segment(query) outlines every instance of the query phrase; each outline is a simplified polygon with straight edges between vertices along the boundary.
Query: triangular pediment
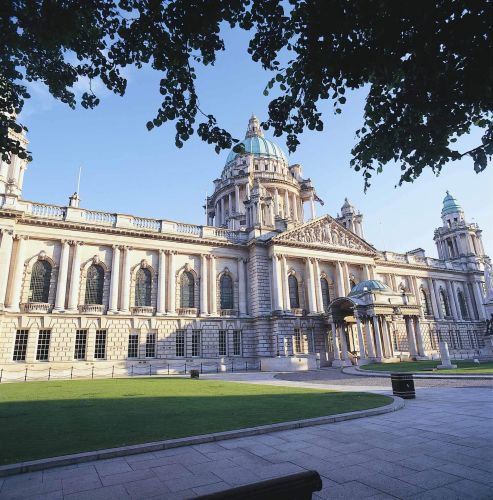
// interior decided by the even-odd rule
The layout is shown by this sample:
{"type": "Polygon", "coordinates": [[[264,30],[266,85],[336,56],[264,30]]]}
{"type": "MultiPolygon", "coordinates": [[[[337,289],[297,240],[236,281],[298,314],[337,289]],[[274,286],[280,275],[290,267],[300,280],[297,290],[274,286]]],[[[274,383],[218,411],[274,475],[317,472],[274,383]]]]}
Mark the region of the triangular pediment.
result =
{"type": "Polygon", "coordinates": [[[358,236],[344,227],[327,214],[316,219],[307,222],[299,226],[275,236],[271,241],[277,243],[296,244],[296,246],[319,247],[336,250],[368,253],[375,254],[377,249],[358,236]]]}

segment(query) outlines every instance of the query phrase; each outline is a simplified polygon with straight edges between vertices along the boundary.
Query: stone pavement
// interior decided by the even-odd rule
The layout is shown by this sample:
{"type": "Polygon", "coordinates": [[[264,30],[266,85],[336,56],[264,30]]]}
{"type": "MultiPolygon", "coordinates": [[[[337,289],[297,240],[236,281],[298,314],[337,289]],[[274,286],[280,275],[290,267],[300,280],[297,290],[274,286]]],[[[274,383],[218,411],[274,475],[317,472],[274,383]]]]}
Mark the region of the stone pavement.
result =
{"type": "MultiPolygon", "coordinates": [[[[0,479],[0,499],[96,499],[187,498],[243,484],[310,469],[316,469],[322,476],[324,489],[317,494],[316,498],[351,499],[419,498],[428,499],[493,499],[493,392],[490,386],[473,386],[467,387],[442,386],[418,388],[416,400],[406,402],[405,409],[393,413],[362,419],[194,446],[101,461],[31,473],[0,479]]],[[[358,377],[358,385],[343,386],[341,377],[333,369],[320,376],[320,372],[311,372],[317,387],[358,390],[364,386],[366,378],[358,377]]],[[[292,375],[278,375],[275,381],[270,374],[250,374],[253,382],[312,386],[310,375],[305,373],[303,382],[278,380],[292,375]]],[[[379,392],[387,388],[368,384],[367,389],[379,392]]],[[[244,374],[233,377],[246,382],[244,374]]]]}

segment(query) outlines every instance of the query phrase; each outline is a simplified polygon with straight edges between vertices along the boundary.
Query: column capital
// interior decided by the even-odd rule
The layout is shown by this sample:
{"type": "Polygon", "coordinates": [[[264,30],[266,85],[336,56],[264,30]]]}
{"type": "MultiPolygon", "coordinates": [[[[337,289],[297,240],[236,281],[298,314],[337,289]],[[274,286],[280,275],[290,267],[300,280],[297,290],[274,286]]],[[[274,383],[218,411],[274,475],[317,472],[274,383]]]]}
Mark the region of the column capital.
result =
{"type": "Polygon", "coordinates": [[[238,257],[237,259],[238,263],[241,263],[246,264],[248,261],[248,259],[243,257],[238,257]]]}
{"type": "Polygon", "coordinates": [[[79,246],[84,245],[84,243],[83,241],[75,240],[71,240],[67,242],[69,243],[69,244],[73,246],[79,246]]]}
{"type": "Polygon", "coordinates": [[[16,234],[13,236],[15,240],[28,240],[29,238],[29,236],[25,235],[16,234]]]}
{"type": "Polygon", "coordinates": [[[9,235],[13,237],[14,237],[14,230],[9,228],[0,228],[0,234],[4,234],[9,235]]]}

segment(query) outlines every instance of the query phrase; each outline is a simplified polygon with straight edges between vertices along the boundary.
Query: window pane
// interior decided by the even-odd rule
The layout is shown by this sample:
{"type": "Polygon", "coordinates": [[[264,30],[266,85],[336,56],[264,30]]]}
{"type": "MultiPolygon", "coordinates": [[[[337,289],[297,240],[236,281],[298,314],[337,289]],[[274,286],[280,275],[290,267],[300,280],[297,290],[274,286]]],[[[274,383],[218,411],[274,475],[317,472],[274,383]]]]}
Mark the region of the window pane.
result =
{"type": "Polygon", "coordinates": [[[233,332],[233,355],[236,356],[240,356],[242,351],[241,332],[242,331],[236,330],[234,331],[233,332]]]}
{"type": "Polygon", "coordinates": [[[140,268],[136,273],[135,296],[135,306],[151,306],[151,298],[152,280],[152,276],[150,270],[145,268],[140,268]]]}
{"type": "Polygon", "coordinates": [[[179,357],[184,357],[185,355],[185,332],[183,331],[177,331],[176,336],[176,356],[179,357]]]}
{"type": "Polygon", "coordinates": [[[156,334],[154,333],[148,333],[146,337],[146,358],[152,358],[156,357],[156,334]]]}
{"type": "Polygon", "coordinates": [[[185,308],[194,308],[194,278],[191,272],[183,272],[181,276],[181,293],[180,300],[181,304],[180,307],[185,308]]]}
{"type": "Polygon", "coordinates": [[[97,265],[91,265],[87,271],[87,275],[85,297],[85,304],[96,304],[101,305],[103,301],[104,272],[103,268],[97,265]]]}
{"type": "Polygon", "coordinates": [[[221,309],[234,309],[233,300],[233,283],[232,279],[230,275],[223,275],[220,280],[220,293],[221,309]]]}
{"type": "Polygon", "coordinates": [[[129,335],[128,348],[128,358],[138,358],[139,334],[131,334],[129,335]]]}
{"type": "Polygon", "coordinates": [[[327,310],[330,302],[330,298],[329,287],[327,279],[323,278],[321,278],[320,283],[321,284],[322,298],[324,309],[327,310]]]}
{"type": "Polygon", "coordinates": [[[94,359],[105,359],[106,357],[106,338],[107,334],[106,330],[96,330],[95,349],[94,359]]]}
{"type": "Polygon", "coordinates": [[[28,302],[38,302],[47,303],[49,298],[49,292],[52,269],[50,263],[45,260],[38,260],[33,266],[32,270],[28,300],[28,302]]]}
{"type": "Polygon", "coordinates": [[[219,356],[227,356],[227,352],[226,331],[222,330],[220,331],[219,332],[219,356]]]}
{"type": "Polygon", "coordinates": [[[300,307],[299,303],[298,282],[295,276],[291,275],[290,275],[288,279],[288,284],[290,300],[290,307],[293,308],[298,308],[300,307]]]}
{"type": "Polygon", "coordinates": [[[301,333],[300,329],[296,329],[298,328],[294,329],[294,342],[295,352],[297,353],[301,353],[302,349],[301,348],[301,333]]]}
{"type": "Polygon", "coordinates": [[[82,360],[86,359],[87,334],[87,330],[77,330],[76,333],[74,359],[78,360],[82,360]]]}
{"type": "Polygon", "coordinates": [[[201,356],[201,332],[197,330],[193,330],[192,333],[192,347],[191,345],[192,352],[192,356],[197,357],[201,356]]]}
{"type": "Polygon", "coordinates": [[[26,357],[27,346],[28,336],[28,330],[17,330],[15,339],[13,357],[13,361],[25,361],[26,357]]]}
{"type": "Polygon", "coordinates": [[[36,360],[41,361],[47,361],[49,358],[49,348],[50,344],[51,330],[40,330],[38,336],[38,340],[36,356],[36,360]]]}

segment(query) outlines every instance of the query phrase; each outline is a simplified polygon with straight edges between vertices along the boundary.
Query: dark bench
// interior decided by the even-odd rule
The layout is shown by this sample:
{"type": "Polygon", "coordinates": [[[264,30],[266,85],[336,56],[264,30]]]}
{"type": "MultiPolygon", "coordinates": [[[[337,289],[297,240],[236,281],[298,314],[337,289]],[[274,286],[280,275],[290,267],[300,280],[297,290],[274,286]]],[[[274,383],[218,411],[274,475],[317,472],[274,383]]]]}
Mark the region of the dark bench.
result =
{"type": "Polygon", "coordinates": [[[322,481],[317,471],[307,471],[299,473],[250,484],[206,495],[195,497],[202,500],[217,499],[252,500],[270,500],[274,499],[285,500],[311,500],[313,492],[322,490],[322,481]]]}

